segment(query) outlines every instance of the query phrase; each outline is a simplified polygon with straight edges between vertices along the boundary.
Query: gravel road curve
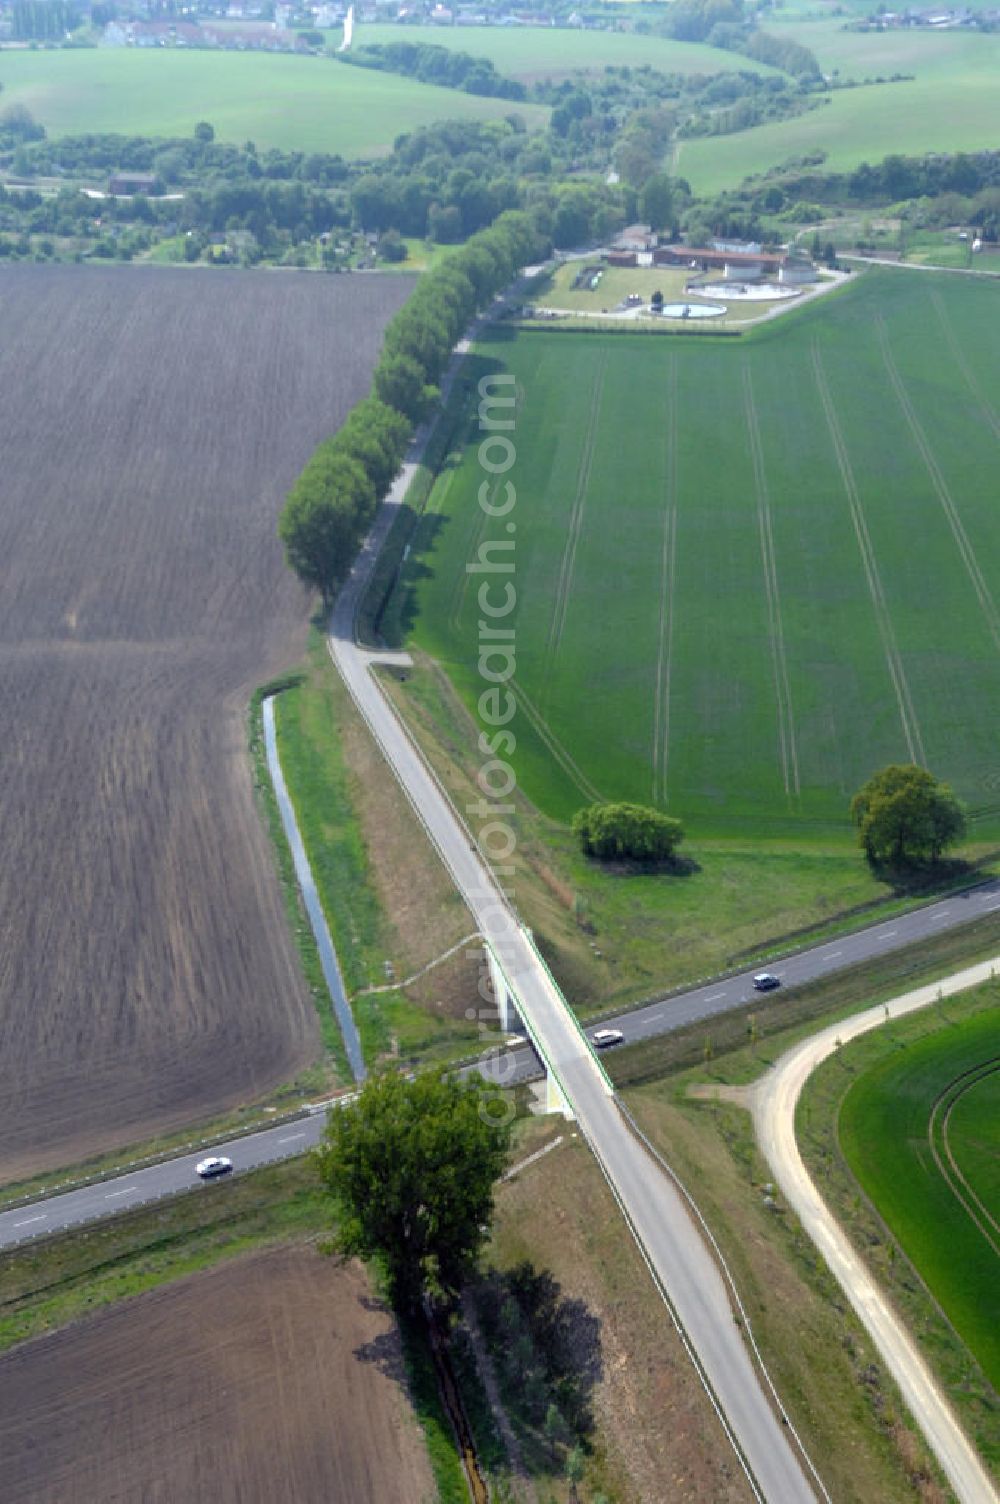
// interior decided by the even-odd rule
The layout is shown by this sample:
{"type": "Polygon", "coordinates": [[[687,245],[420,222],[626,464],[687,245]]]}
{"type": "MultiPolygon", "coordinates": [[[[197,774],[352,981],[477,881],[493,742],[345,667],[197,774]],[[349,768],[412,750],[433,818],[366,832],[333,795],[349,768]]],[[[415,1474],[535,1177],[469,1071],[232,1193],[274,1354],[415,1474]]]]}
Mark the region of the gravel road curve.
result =
{"type": "Polygon", "coordinates": [[[878,1284],[826,1206],[799,1154],[794,1131],[796,1103],[809,1076],[838,1046],[885,1023],[887,1017],[899,1017],[986,981],[1000,969],[1000,957],[966,969],[835,1024],[808,1038],[781,1057],[755,1087],[753,1109],[758,1140],[779,1188],[824,1258],[872,1338],[961,1504],[998,1504],[998,1493],[962,1430],[914,1342],[883,1296],[878,1284]]]}

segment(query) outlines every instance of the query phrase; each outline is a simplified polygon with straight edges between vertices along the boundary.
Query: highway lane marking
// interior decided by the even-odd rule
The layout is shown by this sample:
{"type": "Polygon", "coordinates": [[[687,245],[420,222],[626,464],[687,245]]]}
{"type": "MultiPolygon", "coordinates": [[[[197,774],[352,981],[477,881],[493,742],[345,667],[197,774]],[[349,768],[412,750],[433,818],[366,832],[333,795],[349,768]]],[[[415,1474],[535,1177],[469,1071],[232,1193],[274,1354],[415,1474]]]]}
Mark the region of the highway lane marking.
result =
{"type": "Polygon", "coordinates": [[[843,951],[839,950],[833,951],[828,953],[827,959],[834,959],[841,956],[843,951]]]}
{"type": "Polygon", "coordinates": [[[881,938],[886,939],[892,938],[897,935],[898,931],[894,929],[895,930],[888,931],[884,931],[881,938]]]}
{"type": "Polygon", "coordinates": [[[47,1214],[41,1214],[15,1223],[12,1225],[16,1228],[22,1227],[30,1224],[39,1222],[47,1219],[47,1214]]]}
{"type": "Polygon", "coordinates": [[[721,999],[726,996],[725,992],[720,992],[707,996],[703,1001],[713,1001],[721,999]]]}
{"type": "Polygon", "coordinates": [[[276,1142],[280,1145],[304,1138],[306,1133],[300,1132],[298,1133],[281,1138],[276,1142]]]}
{"type": "Polygon", "coordinates": [[[661,1012],[660,1014],[650,1015],[646,1021],[650,1023],[658,1022],[662,1020],[664,1016],[661,1012]]]}
{"type": "Polygon", "coordinates": [[[125,1195],[138,1193],[138,1186],[130,1186],[107,1194],[105,1199],[112,1199],[125,1195]]]}
{"type": "Polygon", "coordinates": [[[949,917],[950,911],[946,910],[938,913],[932,913],[929,917],[931,922],[939,922],[949,917]]]}

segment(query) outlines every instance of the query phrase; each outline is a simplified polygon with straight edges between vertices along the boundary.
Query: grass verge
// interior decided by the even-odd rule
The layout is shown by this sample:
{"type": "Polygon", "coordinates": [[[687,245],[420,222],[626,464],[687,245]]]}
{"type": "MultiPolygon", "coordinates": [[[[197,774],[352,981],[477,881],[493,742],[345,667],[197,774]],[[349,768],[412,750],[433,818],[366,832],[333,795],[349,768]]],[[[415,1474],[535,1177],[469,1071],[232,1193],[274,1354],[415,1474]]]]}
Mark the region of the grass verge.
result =
{"type": "Polygon", "coordinates": [[[448,1060],[468,1052],[478,1039],[475,1024],[465,1017],[465,1008],[475,996],[475,969],[462,950],[409,986],[404,982],[475,930],[469,914],[427,842],[401,790],[358,716],[328,656],[324,636],[317,630],[313,634],[302,679],[279,697],[276,706],[277,737],[283,770],[369,1065],[385,1060],[413,1063],[448,1060]]]}
{"type": "MultiPolygon", "coordinates": [[[[665,990],[736,970],[909,909],[956,884],[955,873],[908,892],[877,880],[853,844],[846,843],[719,840],[692,842],[692,869],[682,875],[608,870],[582,855],[569,829],[541,812],[518,790],[509,820],[517,839],[513,879],[505,882],[571,1004],[584,1015],[655,997],[665,990]]],[[[473,780],[477,766],[476,725],[446,674],[432,661],[417,653],[413,672],[384,671],[383,686],[460,810],[481,796],[473,780]]],[[[988,877],[995,863],[993,848],[976,851],[959,881],[988,877]]]]}
{"type": "Polygon", "coordinates": [[[301,686],[305,674],[297,672],[274,680],[257,689],[251,700],[249,728],[249,748],[252,760],[255,787],[271,839],[288,921],[295,938],[303,971],[317,1010],[323,1042],[334,1084],[349,1082],[352,1077],[343,1042],[332,1007],[317,946],[301,898],[295,874],[293,857],[285,834],[267,763],[262,714],[263,701],[271,695],[279,696],[278,702],[301,686]]]}
{"type": "MultiPolygon", "coordinates": [[[[731,1271],[760,1350],[783,1403],[829,1493],[840,1504],[899,1504],[916,1499],[932,1504],[949,1498],[925,1445],[901,1405],[897,1391],[866,1334],[816,1250],[795,1219],[768,1201],[768,1168],[758,1153],[749,1112],[728,1101],[691,1101],[687,1087],[706,1082],[704,1066],[627,1093],[627,1101],[644,1130],[693,1193],[731,1271]]],[[[743,1074],[738,1052],[709,1074],[713,1086],[728,1085],[743,1074]]]]}
{"type": "Polygon", "coordinates": [[[1000,921],[988,916],[959,929],[928,938],[923,943],[803,986],[765,995],[746,1006],[632,1046],[624,1046],[608,1055],[605,1063],[618,1089],[637,1086],[695,1066],[721,1073],[712,1078],[741,1085],[750,1082],[798,1040],[813,1032],[819,1022],[833,1022],[1000,952],[1000,921]]]}
{"type": "Polygon", "coordinates": [[[291,1237],[310,1237],[328,1233],[332,1226],[329,1198],[319,1185],[310,1161],[304,1158],[193,1189],[191,1193],[0,1254],[0,1351],[78,1318],[112,1302],[134,1295],[250,1249],[291,1237]]]}

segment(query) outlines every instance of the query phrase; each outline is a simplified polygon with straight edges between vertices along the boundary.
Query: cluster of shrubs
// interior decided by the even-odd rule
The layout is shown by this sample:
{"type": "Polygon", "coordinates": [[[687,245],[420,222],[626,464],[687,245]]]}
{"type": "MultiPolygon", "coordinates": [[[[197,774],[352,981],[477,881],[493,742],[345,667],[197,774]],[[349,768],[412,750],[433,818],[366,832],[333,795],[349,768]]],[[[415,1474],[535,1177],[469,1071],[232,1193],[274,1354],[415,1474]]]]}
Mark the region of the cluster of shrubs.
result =
{"type": "Polygon", "coordinates": [[[289,564],[309,587],[319,590],[327,602],[342,578],[374,516],[377,503],[387,493],[400,466],[415,423],[424,418],[439,395],[439,383],[452,350],[474,315],[508,284],[520,266],[547,250],[528,215],[512,210],[421,279],[412,297],[388,325],[371,395],[355,407],[339,432],[319,446],[288,495],[279,522],[279,532],[289,564]]]}
{"type": "Polygon", "coordinates": [[[573,829],[585,854],[604,860],[631,860],[647,866],[671,860],[684,834],[681,822],[652,808],[625,802],[594,804],[578,811],[573,822],[573,829]]]}

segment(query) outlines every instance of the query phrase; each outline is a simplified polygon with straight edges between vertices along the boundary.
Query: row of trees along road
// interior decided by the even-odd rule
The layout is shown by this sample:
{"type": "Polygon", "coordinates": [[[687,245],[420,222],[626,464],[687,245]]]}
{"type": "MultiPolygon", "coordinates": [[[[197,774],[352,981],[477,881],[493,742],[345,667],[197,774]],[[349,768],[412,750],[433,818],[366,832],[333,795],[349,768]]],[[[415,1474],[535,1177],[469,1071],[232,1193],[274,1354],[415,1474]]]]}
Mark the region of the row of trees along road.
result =
{"type": "Polygon", "coordinates": [[[290,566],[307,586],[320,592],[326,605],[345,575],[376,510],[398,471],[415,424],[427,415],[439,395],[439,383],[454,346],[476,313],[488,304],[526,262],[549,251],[529,217],[520,211],[509,211],[422,278],[410,299],[388,325],[371,395],[354,408],[339,433],[320,444],[287,497],[277,528],[290,566]]]}

